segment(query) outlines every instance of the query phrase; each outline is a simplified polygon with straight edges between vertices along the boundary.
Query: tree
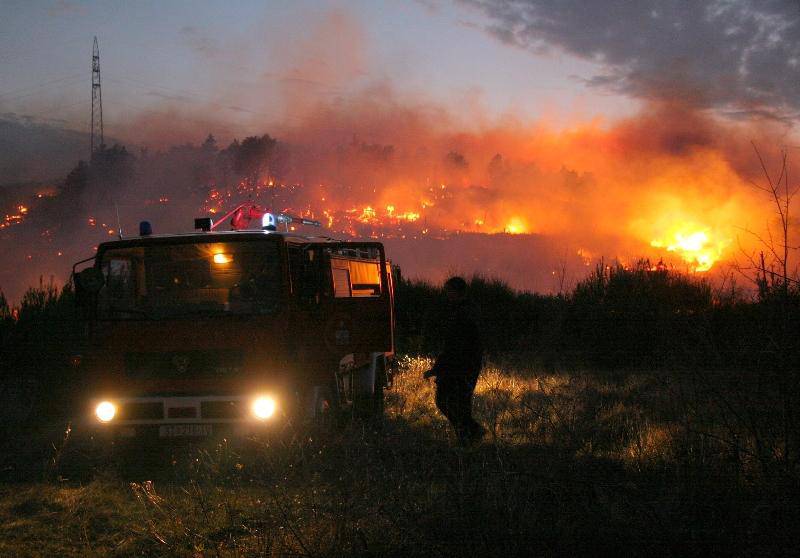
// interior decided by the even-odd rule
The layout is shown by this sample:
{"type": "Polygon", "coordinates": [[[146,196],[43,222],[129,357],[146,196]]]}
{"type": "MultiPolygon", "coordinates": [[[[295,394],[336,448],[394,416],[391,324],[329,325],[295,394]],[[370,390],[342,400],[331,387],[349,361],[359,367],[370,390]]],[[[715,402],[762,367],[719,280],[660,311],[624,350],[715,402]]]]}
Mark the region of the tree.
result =
{"type": "Polygon", "coordinates": [[[251,136],[244,139],[235,150],[233,162],[234,172],[241,177],[252,187],[256,185],[258,181],[263,175],[268,174],[277,142],[278,141],[266,134],[262,136],[251,136]]]}
{"type": "Polygon", "coordinates": [[[787,299],[791,286],[798,287],[797,269],[792,267],[790,260],[791,251],[797,251],[800,246],[791,246],[792,200],[800,189],[800,185],[791,186],[789,180],[787,151],[782,149],[780,166],[777,176],[770,172],[757,146],[753,143],[753,147],[760,165],[766,183],[751,182],[754,187],[766,194],[775,208],[777,219],[778,231],[774,231],[774,226],[767,222],[765,235],[761,235],[754,231],[747,231],[757,242],[761,249],[759,255],[744,253],[749,263],[748,267],[737,266],[737,268],[755,282],[759,290],[759,294],[762,299],[771,294],[778,294],[787,299]]]}

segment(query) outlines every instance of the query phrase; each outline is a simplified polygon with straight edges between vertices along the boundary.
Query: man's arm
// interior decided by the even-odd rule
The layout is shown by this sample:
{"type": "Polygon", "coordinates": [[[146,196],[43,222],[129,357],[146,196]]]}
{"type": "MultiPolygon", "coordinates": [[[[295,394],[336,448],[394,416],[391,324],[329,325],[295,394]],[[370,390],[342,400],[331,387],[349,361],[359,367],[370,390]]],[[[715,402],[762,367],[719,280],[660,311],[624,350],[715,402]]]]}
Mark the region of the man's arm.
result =
{"type": "Polygon", "coordinates": [[[423,373],[423,377],[426,379],[432,377],[440,377],[446,374],[447,368],[446,364],[447,360],[447,354],[444,350],[435,360],[432,368],[428,370],[423,373]]]}

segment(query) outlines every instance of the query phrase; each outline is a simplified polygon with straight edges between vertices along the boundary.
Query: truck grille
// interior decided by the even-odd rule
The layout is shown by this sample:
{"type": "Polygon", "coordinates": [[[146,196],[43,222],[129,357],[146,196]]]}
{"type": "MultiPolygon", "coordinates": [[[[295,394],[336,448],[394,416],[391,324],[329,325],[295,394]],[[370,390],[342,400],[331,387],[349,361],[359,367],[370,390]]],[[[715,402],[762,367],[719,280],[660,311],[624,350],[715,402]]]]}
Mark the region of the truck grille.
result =
{"type": "Polygon", "coordinates": [[[243,355],[242,351],[221,350],[209,351],[197,351],[148,352],[133,352],[125,354],[125,370],[129,377],[140,379],[190,379],[217,378],[236,374],[242,371],[243,355]]]}
{"type": "Polygon", "coordinates": [[[169,407],[167,411],[167,415],[169,419],[184,418],[196,418],[197,414],[197,411],[196,407],[169,407]]]}
{"type": "Polygon", "coordinates": [[[241,401],[201,401],[201,415],[203,419],[237,419],[245,417],[247,413],[246,404],[241,401]]]}

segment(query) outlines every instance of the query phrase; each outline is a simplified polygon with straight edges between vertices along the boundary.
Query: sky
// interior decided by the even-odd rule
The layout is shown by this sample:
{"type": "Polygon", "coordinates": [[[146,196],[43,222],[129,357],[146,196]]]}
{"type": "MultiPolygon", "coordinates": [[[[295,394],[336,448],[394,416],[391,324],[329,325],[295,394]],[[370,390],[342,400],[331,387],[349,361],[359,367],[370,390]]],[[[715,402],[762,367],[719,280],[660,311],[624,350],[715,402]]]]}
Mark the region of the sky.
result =
{"type": "MultiPolygon", "coordinates": [[[[543,282],[527,281],[537,272],[550,282],[566,253],[583,272],[598,261],[670,258],[691,270],[716,270],[745,253],[745,265],[764,247],[757,239],[770,237],[776,216],[763,192],[766,169],[789,191],[800,174],[800,94],[800,0],[548,0],[152,1],[101,2],[0,0],[0,184],[58,183],[88,151],[92,38],[99,39],[106,140],[123,142],[139,159],[138,177],[116,195],[130,201],[129,219],[154,212],[151,200],[168,200],[159,227],[172,215],[203,212],[194,198],[179,203],[181,192],[239,187],[223,176],[205,182],[171,145],[199,144],[212,132],[223,149],[234,139],[267,133],[278,138],[281,156],[261,181],[268,185],[274,169],[283,184],[299,185],[289,208],[319,216],[330,212],[345,231],[348,218],[393,235],[399,220],[414,238],[448,238],[435,249],[460,261],[478,261],[479,246],[466,243],[456,251],[450,234],[547,236],[548,248],[526,249],[532,260],[520,268],[515,249],[506,250],[495,264],[516,287],[539,289],[543,282]]],[[[34,231],[36,207],[25,217],[10,193],[3,234],[14,235],[28,222],[41,253],[25,254],[26,280],[65,269],[60,261],[81,253],[109,229],[90,224],[114,221],[101,197],[83,199],[79,232],[34,231]]],[[[419,246],[410,241],[402,264],[413,271],[419,246]]],[[[9,259],[0,270],[21,265],[9,259]]]]}
{"type": "Polygon", "coordinates": [[[121,135],[121,123],[167,102],[186,107],[213,103],[232,134],[253,133],[251,121],[284,120],[286,90],[324,100],[348,93],[348,89],[378,83],[391,83],[395,91],[441,103],[478,106],[483,114],[498,116],[509,113],[557,120],[575,116],[612,118],[636,110],[637,100],[614,92],[599,91],[583,83],[597,72],[597,64],[563,52],[536,53],[506,44],[485,30],[490,18],[479,9],[463,3],[398,1],[298,2],[235,1],[231,2],[38,2],[3,0],[0,22],[0,111],[77,129],[88,128],[91,40],[96,34],[100,44],[105,126],[107,133],[121,135]],[[317,70],[313,78],[306,74],[318,64],[326,65],[328,71],[317,70]],[[345,60],[336,61],[337,48],[345,60]]]}
{"type": "Polygon", "coordinates": [[[669,96],[733,119],[775,119],[793,128],[800,114],[800,98],[795,91],[800,78],[800,0],[715,0],[707,2],[664,0],[585,2],[578,0],[462,0],[238,1],[104,2],[3,0],[0,5],[0,113],[82,129],[88,126],[90,52],[93,35],[100,40],[105,119],[110,134],[125,135],[124,124],[147,111],[161,111],[166,104],[185,109],[200,107],[224,124],[220,134],[239,134],[255,124],[299,120],[297,100],[330,102],[359,88],[389,83],[395,94],[458,107],[492,119],[510,114],[558,123],[595,118],[613,120],[637,112],[642,103],[669,96]]]}

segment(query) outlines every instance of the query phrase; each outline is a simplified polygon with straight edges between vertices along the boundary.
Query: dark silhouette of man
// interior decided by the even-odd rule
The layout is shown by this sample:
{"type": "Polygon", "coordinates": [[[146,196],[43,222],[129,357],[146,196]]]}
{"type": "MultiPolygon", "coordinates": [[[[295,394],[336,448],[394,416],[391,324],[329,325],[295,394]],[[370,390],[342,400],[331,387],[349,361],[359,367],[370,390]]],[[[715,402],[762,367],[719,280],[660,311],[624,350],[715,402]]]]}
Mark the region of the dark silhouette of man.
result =
{"type": "Polygon", "coordinates": [[[467,297],[467,283],[462,277],[452,277],[443,284],[448,306],[447,315],[441,325],[441,335],[442,349],[435,362],[434,367],[423,374],[425,378],[436,377],[436,404],[441,413],[450,421],[461,444],[468,445],[478,442],[483,437],[484,429],[472,418],[472,403],[473,393],[482,367],[483,351],[478,325],[467,297]]]}

